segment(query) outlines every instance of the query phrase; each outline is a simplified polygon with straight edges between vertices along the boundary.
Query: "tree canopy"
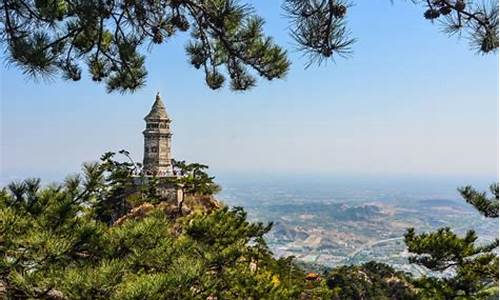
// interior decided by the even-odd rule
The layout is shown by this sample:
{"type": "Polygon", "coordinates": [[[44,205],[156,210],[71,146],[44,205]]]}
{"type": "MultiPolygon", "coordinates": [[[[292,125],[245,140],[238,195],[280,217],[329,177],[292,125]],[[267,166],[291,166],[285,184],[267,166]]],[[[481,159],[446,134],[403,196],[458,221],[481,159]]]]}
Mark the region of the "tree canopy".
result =
{"type": "MultiPolygon", "coordinates": [[[[132,92],[145,84],[147,72],[144,64],[147,50],[154,45],[165,43],[181,32],[190,32],[190,39],[186,51],[190,64],[204,73],[206,84],[213,89],[219,89],[228,81],[232,90],[246,90],[255,85],[257,76],[271,80],[285,77],[290,65],[286,51],[263,32],[264,19],[257,15],[250,4],[236,0],[2,0],[0,4],[1,43],[7,55],[7,60],[32,77],[60,75],[64,78],[77,81],[81,79],[84,65],[93,81],[105,81],[108,91],[132,92]]],[[[347,0],[282,0],[282,7],[291,24],[290,33],[298,48],[310,57],[309,64],[350,54],[355,38],[349,29],[346,19],[352,6],[347,0]]],[[[480,53],[490,53],[498,49],[498,2],[493,0],[410,0],[424,7],[423,17],[444,26],[444,31],[449,34],[463,34],[471,41],[471,45],[480,53]]]]}
{"type": "Polygon", "coordinates": [[[191,38],[186,50],[193,67],[204,70],[206,82],[213,89],[220,88],[226,79],[220,69],[224,67],[234,90],[243,90],[255,85],[255,79],[249,69],[270,80],[285,76],[289,65],[285,52],[263,33],[264,20],[255,14],[249,5],[240,4],[234,0],[212,0],[208,1],[190,0],[50,0],[46,1],[30,0],[3,0],[1,6],[2,42],[7,48],[10,61],[23,69],[25,73],[36,76],[50,75],[60,71],[66,79],[80,80],[82,64],[86,64],[92,79],[96,81],[105,81],[109,91],[132,91],[142,86],[145,82],[147,72],[144,66],[145,48],[154,44],[165,43],[179,32],[189,31],[191,38]]]}
{"type": "Polygon", "coordinates": [[[100,163],[84,165],[83,176],[70,177],[62,184],[55,184],[43,187],[38,179],[28,179],[22,182],[11,184],[0,191],[0,298],[17,299],[205,299],[212,297],[228,299],[240,294],[259,299],[266,297],[288,299],[301,292],[302,278],[286,280],[280,276],[297,276],[289,272],[277,273],[279,261],[272,259],[262,236],[269,231],[270,225],[246,222],[246,213],[240,208],[221,208],[208,213],[196,212],[183,217],[171,212],[167,204],[160,205],[157,200],[144,199],[143,204],[133,204],[126,193],[122,193],[130,174],[122,171],[128,168],[126,164],[114,161],[111,154],[105,154],[100,163]],[[129,204],[121,206],[113,205],[120,202],[129,204]]]}
{"type": "MultiPolygon", "coordinates": [[[[447,228],[430,233],[416,234],[414,230],[408,230],[405,241],[414,256],[410,260],[437,272],[454,269],[453,276],[415,278],[381,263],[370,262],[360,266],[344,266],[327,270],[322,274],[306,273],[307,264],[298,265],[293,257],[274,258],[263,237],[273,225],[249,222],[245,211],[240,207],[230,208],[219,204],[207,210],[190,209],[188,213],[179,212],[177,205],[156,195],[154,181],[145,181],[143,188],[130,191],[135,178],[142,176],[135,172],[137,165],[132,161],[116,161],[114,153],[104,153],[99,162],[84,165],[82,175],[68,177],[63,183],[42,186],[40,179],[28,179],[10,184],[0,190],[0,297],[10,299],[272,299],[488,299],[498,294],[498,258],[494,250],[498,245],[498,240],[488,244],[476,245],[477,237],[471,230],[462,239],[447,228]]],[[[195,179],[189,193],[200,196],[216,191],[206,189],[203,184],[216,185],[206,172],[207,166],[175,161],[176,167],[195,179]]],[[[483,195],[464,187],[468,194],[483,195]]],[[[126,151],[119,151],[127,157],[126,151]]]]}
{"type": "Polygon", "coordinates": [[[325,276],[324,281],[316,273],[314,281],[308,281],[304,270],[296,264],[293,257],[273,258],[263,237],[271,228],[271,224],[250,223],[243,208],[220,207],[209,211],[197,211],[181,216],[167,203],[149,198],[147,188],[138,201],[130,198],[130,194],[124,192],[132,175],[133,163],[115,161],[112,153],[106,153],[98,163],[84,165],[82,175],[69,177],[64,183],[42,186],[39,179],[31,179],[11,184],[0,190],[0,298],[15,299],[251,299],[360,299],[358,295],[377,295],[379,299],[391,299],[393,295],[414,295],[407,277],[379,263],[353,269],[346,267],[325,276]],[[356,272],[367,272],[370,278],[356,278],[356,272]],[[394,280],[402,282],[394,285],[394,280]]]}
{"type": "MultiPolygon", "coordinates": [[[[417,285],[422,287],[423,295],[429,299],[498,299],[498,281],[499,271],[498,266],[499,262],[497,253],[499,243],[498,238],[488,243],[479,244],[477,235],[473,230],[469,230],[464,237],[460,237],[449,228],[441,228],[434,232],[417,234],[414,229],[410,227],[405,236],[405,241],[409,251],[414,255],[410,258],[410,262],[420,264],[428,269],[441,274],[447,270],[448,275],[439,277],[423,277],[417,281],[417,285]]],[[[483,215],[490,218],[498,218],[498,183],[491,185],[493,197],[488,199],[485,193],[480,193],[469,186],[458,188],[464,199],[471,204],[483,215]]]]}
{"type": "Polygon", "coordinates": [[[498,218],[499,214],[499,184],[495,183],[490,186],[490,191],[492,196],[488,197],[486,192],[477,192],[474,188],[470,186],[466,186],[458,189],[462,196],[468,203],[472,205],[482,214],[486,217],[493,218],[498,218]]]}

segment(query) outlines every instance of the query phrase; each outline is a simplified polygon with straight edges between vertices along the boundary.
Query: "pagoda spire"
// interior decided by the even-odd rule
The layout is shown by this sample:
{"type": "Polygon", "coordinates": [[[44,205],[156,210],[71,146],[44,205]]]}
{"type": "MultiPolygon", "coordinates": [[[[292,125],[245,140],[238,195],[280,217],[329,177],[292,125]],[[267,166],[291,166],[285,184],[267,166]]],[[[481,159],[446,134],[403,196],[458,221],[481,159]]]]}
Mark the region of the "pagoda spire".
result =
{"type": "Polygon", "coordinates": [[[146,117],[145,116],[145,120],[152,119],[169,119],[168,115],[167,115],[165,106],[162,100],[159,92],[157,92],[155,101],[150,111],[146,117]]]}

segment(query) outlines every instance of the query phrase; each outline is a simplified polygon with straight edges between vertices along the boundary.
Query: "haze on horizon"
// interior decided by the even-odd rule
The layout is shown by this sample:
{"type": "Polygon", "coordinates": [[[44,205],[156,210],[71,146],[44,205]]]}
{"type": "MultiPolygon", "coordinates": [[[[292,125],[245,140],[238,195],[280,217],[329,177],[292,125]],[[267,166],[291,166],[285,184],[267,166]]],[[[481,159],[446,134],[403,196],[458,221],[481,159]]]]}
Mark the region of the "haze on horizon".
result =
{"type": "Polygon", "coordinates": [[[48,82],[36,82],[27,79],[14,67],[2,66],[1,93],[1,183],[26,177],[64,178],[65,174],[79,172],[81,162],[95,160],[106,151],[129,150],[138,161],[142,160],[144,117],[153,103],[156,92],[160,91],[173,122],[173,153],[175,158],[208,164],[215,174],[247,173],[316,174],[391,176],[415,175],[422,176],[474,176],[496,178],[498,171],[498,54],[482,56],[470,51],[467,41],[446,37],[439,29],[422,18],[420,10],[407,3],[384,4],[365,1],[354,6],[348,20],[357,39],[352,57],[338,60],[325,66],[304,69],[305,60],[294,50],[286,30],[287,21],[281,17],[279,3],[256,2],[256,11],[266,19],[266,32],[289,50],[293,65],[285,80],[269,82],[260,80],[257,87],[248,92],[212,91],[204,84],[202,74],[188,65],[183,46],[185,41],[181,38],[153,51],[147,58],[149,74],[147,86],[134,94],[106,94],[105,87],[86,79],[76,83],[62,81],[58,78],[48,82]]]}

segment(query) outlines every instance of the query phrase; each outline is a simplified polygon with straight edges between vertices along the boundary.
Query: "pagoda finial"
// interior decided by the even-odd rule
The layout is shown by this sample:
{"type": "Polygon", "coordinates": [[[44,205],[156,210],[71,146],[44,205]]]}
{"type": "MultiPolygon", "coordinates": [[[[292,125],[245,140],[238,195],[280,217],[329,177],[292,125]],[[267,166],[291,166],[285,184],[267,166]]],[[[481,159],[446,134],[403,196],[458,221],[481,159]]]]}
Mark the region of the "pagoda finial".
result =
{"type": "Polygon", "coordinates": [[[161,100],[160,92],[158,91],[157,90],[156,99],[157,100],[161,100]]]}

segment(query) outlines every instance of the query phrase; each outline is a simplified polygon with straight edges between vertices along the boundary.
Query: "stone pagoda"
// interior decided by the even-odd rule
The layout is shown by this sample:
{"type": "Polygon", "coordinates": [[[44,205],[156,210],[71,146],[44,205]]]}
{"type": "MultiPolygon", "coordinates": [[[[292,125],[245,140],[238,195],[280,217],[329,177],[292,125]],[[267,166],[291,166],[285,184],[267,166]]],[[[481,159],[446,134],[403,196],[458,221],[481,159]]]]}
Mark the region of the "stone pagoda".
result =
{"type": "MultiPolygon", "coordinates": [[[[149,189],[149,184],[153,183],[160,200],[160,202],[156,207],[176,214],[180,213],[184,215],[195,209],[205,211],[211,211],[223,206],[211,195],[195,195],[185,194],[179,179],[186,175],[181,170],[174,168],[172,161],[171,146],[171,120],[168,115],[163,101],[158,93],[149,113],[145,117],[146,127],[143,132],[144,138],[144,154],[142,170],[134,174],[133,179],[133,186],[130,191],[130,194],[139,194],[144,193],[145,184],[149,189]]],[[[119,219],[117,225],[128,218],[132,218],[137,213],[142,213],[146,210],[151,209],[154,205],[150,203],[145,203],[133,209],[129,214],[119,219]]]]}
{"type": "Polygon", "coordinates": [[[175,174],[172,163],[171,146],[171,139],[172,135],[170,126],[171,120],[167,114],[163,101],[158,93],[151,109],[144,119],[146,123],[146,127],[143,132],[144,138],[144,150],[143,167],[140,176],[135,176],[135,182],[137,189],[150,181],[153,177],[157,179],[157,187],[159,196],[165,201],[180,202],[183,198],[183,194],[181,189],[172,182],[179,176],[175,174]]]}
{"type": "Polygon", "coordinates": [[[171,139],[172,135],[170,127],[171,120],[168,116],[166,110],[159,93],[158,94],[149,114],[144,119],[146,122],[146,128],[143,132],[144,138],[144,149],[143,170],[143,174],[147,176],[166,177],[174,176],[172,164],[171,147],[171,139]]]}

